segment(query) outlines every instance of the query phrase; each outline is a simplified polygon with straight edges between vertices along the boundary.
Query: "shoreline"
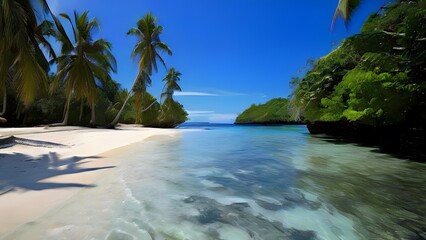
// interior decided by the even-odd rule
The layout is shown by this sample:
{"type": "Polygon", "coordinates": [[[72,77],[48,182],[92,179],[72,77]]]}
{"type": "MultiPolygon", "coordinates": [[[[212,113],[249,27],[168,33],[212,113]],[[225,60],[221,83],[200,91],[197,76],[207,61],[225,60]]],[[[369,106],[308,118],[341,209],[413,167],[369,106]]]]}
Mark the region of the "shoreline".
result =
{"type": "Polygon", "coordinates": [[[8,135],[12,135],[31,142],[53,144],[39,147],[19,143],[12,146],[0,149],[0,215],[9,217],[0,217],[0,236],[5,237],[24,224],[29,224],[50,211],[66,203],[66,201],[84,189],[98,187],[94,183],[102,174],[106,174],[123,162],[118,156],[134,145],[154,136],[176,136],[179,131],[174,129],[161,129],[143,128],[131,125],[122,125],[115,130],[82,128],[78,127],[63,127],[45,128],[41,127],[29,128],[10,128],[0,129],[0,138],[8,135]],[[5,192],[1,193],[2,188],[6,188],[5,192]]]}

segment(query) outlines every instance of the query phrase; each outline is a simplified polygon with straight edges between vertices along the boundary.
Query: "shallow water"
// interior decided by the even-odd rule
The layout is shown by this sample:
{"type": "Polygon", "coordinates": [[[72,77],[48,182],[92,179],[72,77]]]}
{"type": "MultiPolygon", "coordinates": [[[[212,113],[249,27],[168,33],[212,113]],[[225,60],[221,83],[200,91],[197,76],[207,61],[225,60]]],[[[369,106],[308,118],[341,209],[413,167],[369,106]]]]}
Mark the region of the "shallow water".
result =
{"type": "Polygon", "coordinates": [[[86,239],[292,239],[426,239],[426,165],[397,158],[377,152],[377,149],[336,142],[323,138],[310,136],[304,126],[249,127],[243,126],[209,125],[186,127],[179,137],[154,137],[138,145],[120,157],[127,159],[112,174],[99,179],[96,188],[83,190],[66,204],[34,222],[23,226],[6,238],[86,239]]]}

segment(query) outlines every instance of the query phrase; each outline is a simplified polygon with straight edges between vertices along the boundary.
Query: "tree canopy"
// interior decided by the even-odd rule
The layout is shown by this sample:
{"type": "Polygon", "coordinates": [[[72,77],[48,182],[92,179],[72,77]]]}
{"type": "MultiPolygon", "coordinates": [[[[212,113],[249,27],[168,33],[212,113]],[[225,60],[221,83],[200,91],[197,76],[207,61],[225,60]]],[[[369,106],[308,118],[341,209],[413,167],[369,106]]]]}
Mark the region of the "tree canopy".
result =
{"type": "Polygon", "coordinates": [[[289,110],[290,104],[289,106],[290,101],[285,98],[276,98],[271,100],[264,104],[255,105],[255,104],[252,105],[237,117],[235,123],[238,124],[276,124],[291,123],[295,122],[291,116],[289,110]]]}
{"type": "Polygon", "coordinates": [[[162,96],[166,99],[162,105],[146,90],[151,84],[151,75],[157,71],[157,62],[166,65],[160,54],[164,52],[171,55],[171,49],[159,39],[164,27],[157,24],[156,17],[148,13],[136,23],[136,27],[131,29],[127,34],[137,37],[138,41],[130,55],[138,61],[139,71],[131,90],[121,89],[119,84],[111,78],[110,73],[116,71],[117,65],[112,52],[112,46],[105,38],[93,39],[93,31],[98,29],[99,22],[87,12],[70,14],[62,13],[57,16],[52,14],[46,0],[30,1],[5,0],[0,2],[0,95],[2,99],[0,113],[2,126],[31,126],[41,124],[50,124],[64,120],[59,125],[107,126],[111,122],[115,125],[122,115],[122,122],[135,123],[158,127],[173,127],[187,120],[187,114],[182,105],[173,100],[173,91],[181,89],[177,83],[181,74],[172,68],[175,75],[169,73],[162,96]],[[51,40],[59,42],[60,50],[56,53],[50,44],[51,40]],[[68,29],[63,27],[62,22],[70,24],[68,29]],[[42,9],[46,14],[36,14],[42,9]],[[56,65],[56,71],[50,68],[56,65]]]}
{"type": "Polygon", "coordinates": [[[360,33],[344,40],[340,46],[329,54],[316,61],[311,69],[301,78],[295,80],[296,86],[292,95],[292,101],[304,118],[310,121],[338,121],[342,120],[361,123],[376,126],[381,125],[398,124],[404,122],[409,122],[413,124],[426,121],[426,83],[424,79],[426,67],[426,40],[425,36],[426,22],[426,0],[417,1],[398,1],[387,6],[380,12],[371,15],[364,24],[360,33]]]}

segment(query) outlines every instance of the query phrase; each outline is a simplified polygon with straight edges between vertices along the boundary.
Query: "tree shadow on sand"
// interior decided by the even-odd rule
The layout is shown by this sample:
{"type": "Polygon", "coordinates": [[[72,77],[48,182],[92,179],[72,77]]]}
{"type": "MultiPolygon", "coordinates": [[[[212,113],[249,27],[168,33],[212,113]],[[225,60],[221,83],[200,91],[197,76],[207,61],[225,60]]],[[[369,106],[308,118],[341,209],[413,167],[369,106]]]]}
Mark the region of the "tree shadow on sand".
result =
{"type": "Polygon", "coordinates": [[[64,147],[71,147],[66,145],[46,141],[34,140],[30,139],[20,138],[13,136],[9,136],[7,137],[0,137],[0,149],[2,148],[6,148],[11,147],[18,144],[23,145],[25,145],[35,147],[53,148],[64,147]]]}
{"type": "Polygon", "coordinates": [[[28,190],[40,190],[64,188],[87,188],[94,187],[97,185],[89,184],[54,182],[40,182],[46,179],[57,176],[87,172],[105,169],[112,168],[116,166],[111,166],[91,168],[81,168],[81,164],[85,163],[87,159],[98,159],[101,157],[93,156],[89,156],[83,157],[75,156],[63,159],[60,159],[56,152],[50,152],[35,158],[31,156],[19,153],[5,154],[0,153],[0,194],[4,193],[17,188],[28,190]]]}

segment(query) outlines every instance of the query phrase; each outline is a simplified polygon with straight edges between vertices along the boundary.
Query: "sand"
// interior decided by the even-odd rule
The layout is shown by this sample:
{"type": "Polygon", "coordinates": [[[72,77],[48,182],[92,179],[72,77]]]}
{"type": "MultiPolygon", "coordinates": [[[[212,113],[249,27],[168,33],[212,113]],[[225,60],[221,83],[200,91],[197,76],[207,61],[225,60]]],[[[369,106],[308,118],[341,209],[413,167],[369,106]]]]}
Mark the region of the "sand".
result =
{"type": "Polygon", "coordinates": [[[12,135],[16,137],[16,144],[0,149],[0,238],[22,225],[30,223],[66,201],[83,189],[96,187],[93,183],[102,174],[106,174],[125,160],[120,158],[120,152],[125,151],[130,145],[156,135],[169,135],[173,136],[178,134],[177,130],[154,129],[128,125],[122,125],[115,130],[99,129],[92,129],[77,127],[62,127],[46,128],[42,127],[28,128],[8,128],[0,129],[0,138],[12,135]]]}

